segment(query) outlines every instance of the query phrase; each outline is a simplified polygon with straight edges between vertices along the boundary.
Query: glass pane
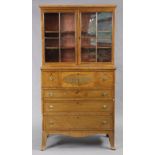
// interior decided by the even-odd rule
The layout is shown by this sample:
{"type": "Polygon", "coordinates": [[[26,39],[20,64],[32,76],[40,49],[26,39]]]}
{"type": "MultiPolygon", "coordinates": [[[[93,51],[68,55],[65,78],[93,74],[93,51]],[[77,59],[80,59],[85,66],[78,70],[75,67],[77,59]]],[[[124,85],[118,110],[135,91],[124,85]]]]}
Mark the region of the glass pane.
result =
{"type": "Polygon", "coordinates": [[[48,62],[58,62],[59,60],[59,50],[57,49],[46,49],[45,54],[45,61],[48,62]]]}
{"type": "Polygon", "coordinates": [[[82,13],[81,16],[81,30],[82,28],[81,33],[81,61],[84,62],[96,62],[96,44],[97,46],[96,41],[96,13],[82,13]]]}
{"type": "Polygon", "coordinates": [[[100,62],[110,62],[111,60],[111,48],[107,49],[98,49],[97,54],[97,61],[100,62]]]}
{"type": "Polygon", "coordinates": [[[53,38],[49,39],[49,37],[47,40],[46,38],[45,45],[47,47],[58,47],[59,45],[59,39],[55,39],[53,38]]]}
{"type": "Polygon", "coordinates": [[[75,60],[75,52],[74,51],[76,50],[72,49],[61,49],[61,61],[64,62],[74,62],[75,60]]]}
{"type": "Polygon", "coordinates": [[[44,14],[45,30],[45,61],[48,62],[75,62],[75,14],[73,13],[46,13],[44,14]]]}
{"type": "Polygon", "coordinates": [[[96,33],[96,13],[82,13],[82,26],[81,24],[82,28],[82,34],[85,33],[83,34],[90,35],[94,35],[95,37],[96,33]]]}
{"type": "Polygon", "coordinates": [[[98,14],[98,19],[97,17],[98,27],[98,31],[110,31],[111,33],[112,29],[112,13],[110,12],[101,12],[99,13],[98,14]]]}
{"type": "Polygon", "coordinates": [[[98,13],[97,14],[97,61],[100,62],[110,62],[111,60],[112,44],[112,13],[110,12],[100,12],[98,13]]]}
{"type": "Polygon", "coordinates": [[[96,38],[88,37],[84,37],[82,38],[81,39],[81,44],[82,48],[96,48],[96,38]]]}
{"type": "Polygon", "coordinates": [[[99,47],[105,47],[113,45],[112,44],[112,33],[110,32],[98,32],[97,45],[99,47]]]}
{"type": "Polygon", "coordinates": [[[60,39],[60,45],[61,51],[60,49],[61,55],[61,62],[75,62],[75,14],[73,13],[61,13],[60,20],[60,34],[61,32],[60,39]]]}
{"type": "Polygon", "coordinates": [[[61,23],[61,27],[60,25],[61,29],[60,27],[61,32],[64,32],[69,31],[67,32],[75,31],[75,17],[74,13],[61,13],[61,18],[60,16],[61,20],[60,18],[61,22],[60,20],[61,23]]]}
{"type": "Polygon", "coordinates": [[[59,31],[59,13],[46,13],[44,14],[45,26],[45,31],[59,31]]]}
{"type": "Polygon", "coordinates": [[[73,34],[71,33],[63,33],[65,34],[61,34],[61,47],[64,48],[74,48],[75,46],[75,36],[73,32],[73,34]]]}
{"type": "Polygon", "coordinates": [[[94,48],[90,49],[92,48],[85,48],[87,49],[83,48],[82,47],[81,60],[83,62],[96,62],[96,49],[94,48]]]}
{"type": "Polygon", "coordinates": [[[45,30],[45,62],[59,62],[59,13],[46,13],[44,14],[45,30]]]}

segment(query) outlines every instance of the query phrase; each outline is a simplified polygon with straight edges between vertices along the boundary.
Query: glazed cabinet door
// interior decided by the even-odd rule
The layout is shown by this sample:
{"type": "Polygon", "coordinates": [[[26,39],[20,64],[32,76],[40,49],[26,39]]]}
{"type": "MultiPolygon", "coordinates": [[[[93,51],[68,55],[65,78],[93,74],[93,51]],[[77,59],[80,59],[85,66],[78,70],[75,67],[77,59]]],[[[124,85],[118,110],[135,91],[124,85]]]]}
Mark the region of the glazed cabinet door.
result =
{"type": "Polygon", "coordinates": [[[61,12],[48,12],[44,13],[44,32],[43,37],[44,45],[44,62],[47,63],[54,63],[58,64],[63,63],[75,63],[76,61],[76,36],[77,30],[76,32],[77,15],[75,11],[65,12],[59,11],[61,12]]]}
{"type": "Polygon", "coordinates": [[[99,11],[101,12],[81,12],[80,15],[80,50],[80,63],[84,64],[93,63],[111,63],[112,61],[112,23],[113,25],[112,19],[113,15],[112,12],[103,12],[99,11]]]}

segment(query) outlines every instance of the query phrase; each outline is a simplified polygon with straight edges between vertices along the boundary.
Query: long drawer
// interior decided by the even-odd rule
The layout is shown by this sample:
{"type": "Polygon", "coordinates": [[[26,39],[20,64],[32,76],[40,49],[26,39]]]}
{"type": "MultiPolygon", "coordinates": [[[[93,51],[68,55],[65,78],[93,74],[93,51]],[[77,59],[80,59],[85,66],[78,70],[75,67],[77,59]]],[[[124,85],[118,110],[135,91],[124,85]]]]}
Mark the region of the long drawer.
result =
{"type": "Polygon", "coordinates": [[[74,100],[70,101],[69,100],[67,101],[55,100],[53,101],[44,101],[44,105],[43,110],[44,113],[61,112],[112,112],[113,110],[113,101],[111,100],[95,100],[81,101],[77,100],[79,101],[72,101],[74,100]]]}
{"type": "Polygon", "coordinates": [[[93,72],[59,72],[45,71],[43,72],[42,73],[42,87],[46,88],[47,87],[52,87],[59,88],[57,87],[68,88],[78,87],[81,88],[113,88],[114,80],[114,73],[113,71],[93,72]]]}
{"type": "Polygon", "coordinates": [[[59,89],[44,89],[43,92],[43,97],[46,98],[113,98],[113,90],[109,89],[110,90],[94,90],[92,89],[93,90],[88,89],[90,90],[86,90],[70,89],[63,89],[65,90],[59,89]]]}
{"type": "Polygon", "coordinates": [[[108,130],[112,129],[113,126],[112,119],[109,115],[109,117],[105,116],[85,116],[81,115],[77,116],[71,116],[67,115],[61,116],[56,115],[52,116],[44,116],[45,118],[45,129],[49,131],[52,130],[104,130],[108,130]]]}

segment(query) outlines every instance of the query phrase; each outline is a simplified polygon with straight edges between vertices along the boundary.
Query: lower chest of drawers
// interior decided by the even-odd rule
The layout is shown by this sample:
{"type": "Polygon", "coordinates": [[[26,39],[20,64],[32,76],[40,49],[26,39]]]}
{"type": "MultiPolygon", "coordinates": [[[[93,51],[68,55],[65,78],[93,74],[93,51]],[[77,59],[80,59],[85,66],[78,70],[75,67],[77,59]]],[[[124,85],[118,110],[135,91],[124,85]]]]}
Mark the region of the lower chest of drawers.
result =
{"type": "Polygon", "coordinates": [[[71,72],[61,71],[63,72],[57,71],[42,71],[42,98],[43,104],[42,108],[43,114],[43,128],[45,131],[68,130],[97,130],[95,131],[102,130],[113,130],[114,122],[114,73],[113,71],[93,72],[77,72],[69,71],[71,72]]]}

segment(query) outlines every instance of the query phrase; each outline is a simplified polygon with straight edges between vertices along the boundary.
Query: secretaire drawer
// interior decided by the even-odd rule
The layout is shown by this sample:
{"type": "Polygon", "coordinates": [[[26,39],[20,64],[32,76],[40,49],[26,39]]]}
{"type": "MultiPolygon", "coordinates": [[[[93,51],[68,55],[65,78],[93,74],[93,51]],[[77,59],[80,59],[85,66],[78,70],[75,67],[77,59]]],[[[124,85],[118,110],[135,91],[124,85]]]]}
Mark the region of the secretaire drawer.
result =
{"type": "Polygon", "coordinates": [[[105,130],[112,129],[112,118],[109,116],[94,116],[84,115],[86,116],[80,115],[77,116],[73,115],[71,116],[67,115],[61,116],[56,115],[52,116],[44,116],[45,118],[45,126],[46,130],[79,130],[100,130],[107,129],[105,130]]]}
{"type": "Polygon", "coordinates": [[[111,89],[107,90],[79,90],[73,89],[67,90],[69,89],[63,90],[61,89],[57,90],[59,89],[55,89],[51,90],[43,90],[43,97],[46,98],[113,98],[113,91],[111,89]]]}
{"type": "Polygon", "coordinates": [[[113,87],[114,77],[114,72],[112,71],[106,72],[62,72],[60,75],[60,82],[62,87],[72,87],[87,88],[95,88],[93,87],[100,88],[111,88],[113,87]]]}
{"type": "Polygon", "coordinates": [[[102,89],[109,88],[113,88],[114,82],[114,72],[112,71],[94,72],[59,72],[46,71],[42,72],[42,87],[47,88],[49,87],[54,88],[60,87],[63,88],[93,88],[91,89],[98,88],[104,88],[102,89]]]}
{"type": "Polygon", "coordinates": [[[113,101],[111,100],[92,100],[78,101],[80,100],[76,101],[72,100],[73,101],[69,100],[65,101],[66,100],[61,101],[59,100],[55,100],[53,101],[44,101],[44,113],[59,112],[112,112],[113,108],[113,101]]]}

